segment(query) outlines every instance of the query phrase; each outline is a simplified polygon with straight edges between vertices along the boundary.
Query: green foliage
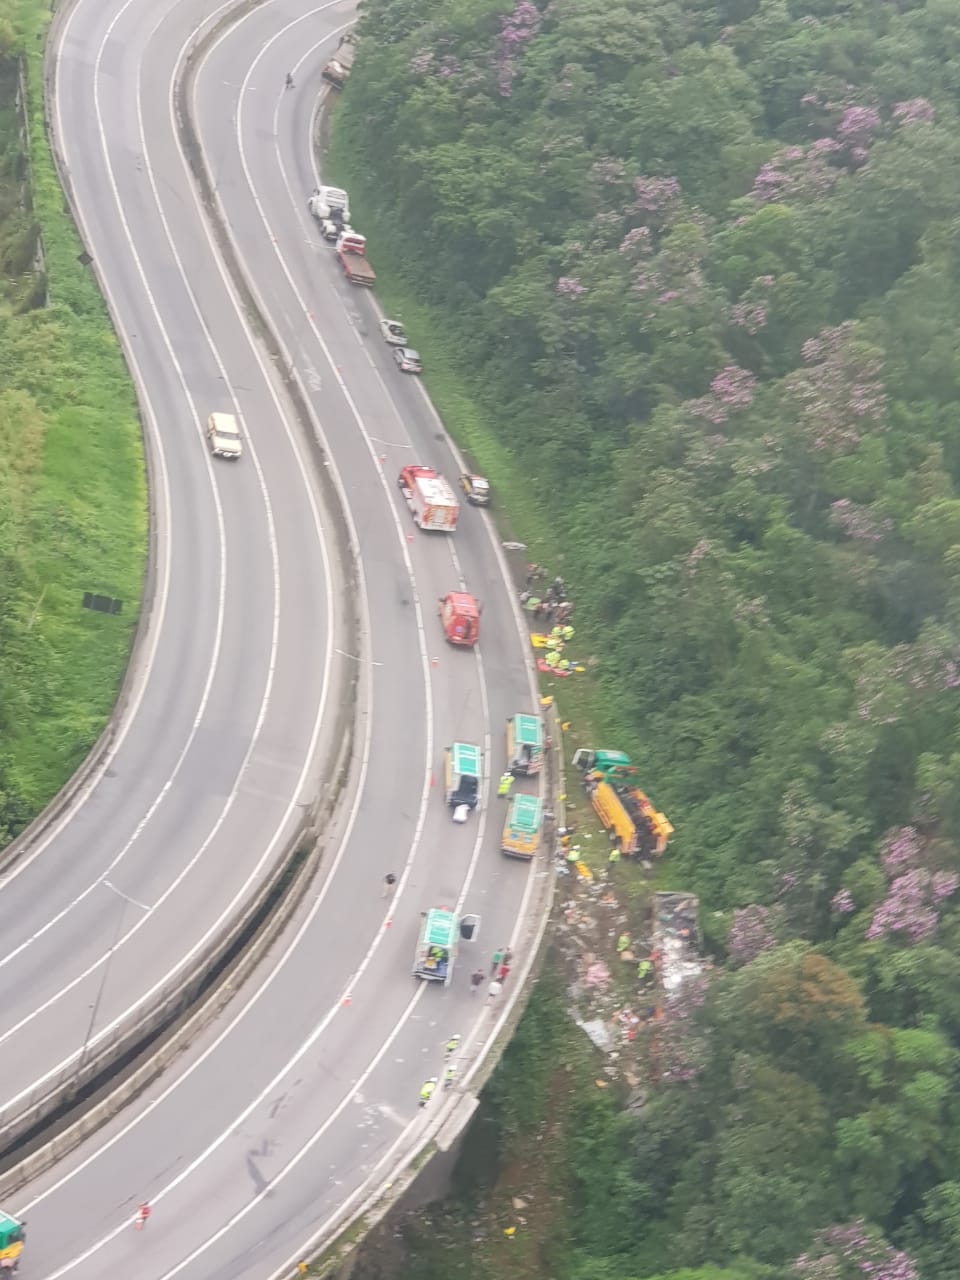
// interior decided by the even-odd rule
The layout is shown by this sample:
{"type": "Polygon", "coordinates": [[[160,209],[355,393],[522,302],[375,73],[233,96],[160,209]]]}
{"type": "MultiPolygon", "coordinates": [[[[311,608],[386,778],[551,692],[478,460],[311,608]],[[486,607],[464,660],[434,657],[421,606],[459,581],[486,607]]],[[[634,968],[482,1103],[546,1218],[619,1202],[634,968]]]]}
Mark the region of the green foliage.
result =
{"type": "Polygon", "coordinates": [[[42,102],[42,42],[51,13],[46,0],[5,0],[0,6],[0,846],[23,827],[64,782],[98,737],[113,702],[126,662],[139,605],[146,541],[146,507],[142,445],[130,380],[95,282],[77,260],[81,245],[63,209],[63,198],[45,137],[42,102]],[[80,608],[85,590],[122,598],[124,614],[112,618],[80,608]],[[25,74],[29,165],[20,143],[21,122],[15,109],[20,50],[25,74]]]}
{"type": "MultiPolygon", "coordinates": [[[[785,1276],[805,1250],[825,1277],[843,1243],[903,1280],[914,1270],[885,1239],[906,1242],[937,1279],[954,1267],[960,1156],[956,1138],[960,849],[960,388],[960,152],[957,117],[960,16],[942,0],[787,3],[782,0],[637,0],[608,7],[595,0],[366,0],[358,65],[336,116],[332,161],[366,228],[387,295],[427,356],[428,379],[451,426],[486,464],[532,557],[560,565],[577,601],[577,641],[597,680],[569,692],[569,717],[639,761],[647,788],[676,825],[668,877],[700,894],[712,941],[737,963],[715,977],[686,1039],[650,1043],[653,1095],[641,1113],[619,1122],[589,1089],[567,1120],[575,1280],[620,1280],[683,1267],[768,1267],[785,1276]]],[[[543,1058],[529,1072],[549,1097],[543,1058]]]]}

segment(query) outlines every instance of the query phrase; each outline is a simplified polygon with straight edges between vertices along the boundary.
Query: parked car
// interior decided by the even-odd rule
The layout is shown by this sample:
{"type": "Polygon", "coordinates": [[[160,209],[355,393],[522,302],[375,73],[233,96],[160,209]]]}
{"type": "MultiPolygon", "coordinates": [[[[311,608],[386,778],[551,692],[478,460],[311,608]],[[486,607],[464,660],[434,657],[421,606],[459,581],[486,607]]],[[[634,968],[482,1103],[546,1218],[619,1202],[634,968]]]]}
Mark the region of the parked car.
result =
{"type": "Polygon", "coordinates": [[[387,343],[393,346],[406,347],[406,336],[402,324],[396,321],[388,319],[385,319],[380,322],[380,328],[382,335],[387,343]]]}
{"type": "Polygon", "coordinates": [[[480,506],[487,506],[490,502],[490,485],[486,478],[475,474],[461,474],[460,483],[467,500],[471,505],[480,506]]]}
{"type": "Polygon", "coordinates": [[[407,373],[420,374],[422,370],[421,358],[418,352],[408,347],[395,347],[393,352],[395,360],[400,370],[407,373]]]}

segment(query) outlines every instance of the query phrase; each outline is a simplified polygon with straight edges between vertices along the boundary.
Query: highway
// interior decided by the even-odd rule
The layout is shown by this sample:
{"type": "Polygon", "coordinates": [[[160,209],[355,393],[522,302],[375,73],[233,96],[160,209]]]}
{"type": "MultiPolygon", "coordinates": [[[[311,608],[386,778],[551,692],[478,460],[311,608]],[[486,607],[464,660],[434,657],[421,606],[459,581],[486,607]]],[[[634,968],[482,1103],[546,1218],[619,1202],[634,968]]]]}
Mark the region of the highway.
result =
{"type": "MultiPolygon", "coordinates": [[[[75,0],[56,26],[55,133],[126,348],[133,353],[163,475],[157,540],[173,565],[182,538],[180,577],[171,570],[169,598],[137,717],[154,709],[142,749],[151,762],[150,784],[130,772],[120,804],[136,830],[155,798],[162,813],[174,786],[163,792],[150,749],[173,701],[194,707],[185,829],[149,820],[117,870],[102,870],[88,852],[63,886],[60,839],[91,848],[82,809],[47,848],[38,851],[3,892],[27,895],[37,915],[3,990],[19,992],[22,1028],[13,1031],[4,1063],[17,1061],[25,1089],[37,1064],[64,1055],[85,1033],[63,1017],[67,995],[43,1007],[109,939],[112,920],[147,923],[114,951],[99,1017],[114,1018],[177,961],[269,856],[285,800],[294,811],[325,744],[346,665],[362,670],[354,785],[346,793],[322,873],[285,936],[252,981],[146,1094],[5,1207],[29,1221],[27,1264],[32,1277],[270,1277],[345,1208],[358,1203],[430,1120],[417,1106],[420,1083],[442,1071],[444,1042],[463,1035],[463,1062],[485,1041],[499,1012],[469,994],[469,975],[518,925],[551,872],[498,852],[504,803],[494,798],[504,758],[503,729],[508,715],[535,709],[527,654],[491,523],[467,507],[454,538],[415,532],[394,481],[403,462],[428,462],[452,478],[456,461],[416,380],[399,374],[378,330],[373,296],[349,289],[307,214],[306,199],[316,180],[310,126],[321,86],[320,69],[352,15],[350,4],[265,3],[246,12],[205,50],[197,66],[191,111],[239,260],[308,396],[318,435],[348,508],[362,566],[347,601],[350,580],[292,411],[254,338],[205,218],[174,127],[173,87],[198,24],[217,8],[196,0],[75,0]],[[410,970],[422,912],[437,904],[481,915],[480,941],[464,945],[449,989],[418,986],[410,970]],[[455,739],[480,744],[488,761],[481,811],[462,827],[452,824],[441,795],[443,748],[455,739]],[[223,407],[225,386],[243,417],[250,453],[239,465],[213,468],[198,429],[210,407],[223,407]],[[472,652],[448,648],[437,620],[436,599],[464,586],[483,602],[481,644],[472,652]],[[195,661],[237,648],[232,678],[225,677],[216,739],[203,702],[202,673],[189,678],[195,661]],[[205,561],[221,508],[227,585],[237,582],[219,632],[216,555],[205,561]],[[364,620],[358,652],[344,650],[337,627],[352,607],[364,620]],[[199,819],[233,807],[205,846],[199,819]],[[136,1204],[149,1200],[154,1212],[144,1232],[132,1226],[136,1204]],[[384,900],[380,881],[388,870],[401,878],[393,899],[384,900]],[[173,605],[175,578],[188,602],[173,605]]],[[[74,986],[73,1009],[97,1008],[103,965],[74,986]]],[[[100,846],[117,819],[109,793],[98,804],[100,846]]]]}
{"type": "Polygon", "coordinates": [[[73,1071],[214,938],[269,871],[300,819],[300,801],[314,792],[337,743],[329,740],[348,663],[342,658],[348,602],[342,558],[306,451],[287,422],[274,371],[265,366],[209,265],[206,245],[182,225],[183,200],[161,211],[136,135],[135,82],[151,23],[128,44],[100,44],[100,26],[80,36],[80,13],[66,35],[77,59],[62,81],[62,120],[67,159],[89,246],[109,286],[112,305],[138,375],[149,433],[156,559],[153,625],[137,663],[138,680],[129,717],[110,757],[77,803],[2,879],[5,932],[0,949],[0,1120],[73,1071]],[[202,433],[208,412],[238,409],[247,435],[246,455],[237,465],[211,459],[202,433]],[[169,235],[175,238],[185,270],[172,269],[169,235]]]}

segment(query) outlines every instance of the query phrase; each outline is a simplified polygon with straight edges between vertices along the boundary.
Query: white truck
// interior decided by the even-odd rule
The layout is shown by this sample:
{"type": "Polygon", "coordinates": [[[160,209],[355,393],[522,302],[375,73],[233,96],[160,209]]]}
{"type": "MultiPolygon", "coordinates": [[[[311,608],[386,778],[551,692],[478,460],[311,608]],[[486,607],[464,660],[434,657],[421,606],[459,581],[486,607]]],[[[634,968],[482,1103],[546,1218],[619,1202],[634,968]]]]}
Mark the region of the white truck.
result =
{"type": "Polygon", "coordinates": [[[330,186],[322,186],[315,188],[308,200],[308,209],[315,219],[320,222],[331,219],[345,225],[349,223],[350,215],[348,194],[345,190],[330,186]]]}
{"type": "Polygon", "coordinates": [[[456,530],[459,514],[459,504],[453,490],[446,480],[429,467],[409,465],[401,470],[398,480],[399,485],[416,524],[422,530],[452,532],[456,530]]]}

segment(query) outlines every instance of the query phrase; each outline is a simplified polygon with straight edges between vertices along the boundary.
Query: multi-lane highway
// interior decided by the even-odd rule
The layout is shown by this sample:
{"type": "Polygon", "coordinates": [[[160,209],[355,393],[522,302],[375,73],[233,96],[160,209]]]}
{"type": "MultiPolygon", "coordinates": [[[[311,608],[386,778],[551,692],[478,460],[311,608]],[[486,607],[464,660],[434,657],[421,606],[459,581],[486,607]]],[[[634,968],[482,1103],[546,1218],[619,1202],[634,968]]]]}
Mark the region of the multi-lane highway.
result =
{"type": "MultiPolygon", "coordinates": [[[[253,891],[281,852],[337,745],[329,740],[345,672],[346,598],[343,557],[306,452],[289,422],[273,371],[260,356],[214,270],[190,202],[168,188],[160,204],[161,171],[152,171],[140,135],[136,85],[157,12],[126,25],[116,4],[88,22],[83,8],[67,19],[57,124],[89,247],[101,271],[139,383],[148,432],[156,556],[151,630],[138,657],[139,682],[127,721],[105,766],[77,804],[4,876],[4,929],[0,953],[0,1120],[79,1066],[208,943],[253,891]],[[238,466],[214,462],[205,446],[202,428],[210,409],[240,410],[247,435],[246,456],[238,466]]],[[[167,115],[165,95],[144,110],[167,115]]]]}
{"type": "Polygon", "coordinates": [[[199,25],[219,12],[215,0],[74,0],[55,27],[55,132],[82,224],[138,376],[151,440],[158,549],[158,623],[132,725],[106,775],[56,837],[34,851],[3,890],[23,919],[2,963],[5,1092],[24,1091],[82,1047],[95,1012],[94,1037],[175,967],[267,866],[322,769],[344,667],[361,669],[356,764],[317,884],[257,977],[148,1093],[6,1207],[28,1217],[31,1276],[268,1277],[342,1210],[361,1200],[430,1118],[416,1107],[420,1082],[442,1069],[444,1041],[460,1032],[465,1064],[499,1013],[469,994],[468,972],[511,937],[549,872],[499,855],[503,812],[493,794],[507,716],[534,707],[534,690],[496,536],[485,516],[467,508],[454,538],[415,533],[394,482],[401,464],[420,460],[453,475],[457,464],[419,384],[399,373],[378,334],[375,299],[346,285],[304,207],[317,178],[310,140],[322,65],[352,15],[352,5],[270,0],[244,13],[198,52],[188,105],[241,268],[305,392],[331,475],[342,492],[361,567],[352,577],[292,406],[254,336],[197,194],[178,138],[173,93],[199,25]],[[409,972],[422,911],[438,904],[480,914],[478,945],[465,945],[450,989],[418,988],[409,972]],[[480,814],[455,827],[439,795],[443,746],[457,739],[484,746],[488,771],[480,814]],[[484,602],[481,643],[473,652],[445,647],[436,615],[437,597],[462,585],[484,602]],[[238,411],[249,447],[240,464],[214,466],[201,441],[202,420],[213,407],[238,411]],[[355,609],[363,625],[351,649],[337,627],[355,609]],[[134,1232],[131,1217],[142,1199],[154,1206],[147,1231],[134,1232]],[[379,896],[385,871],[400,877],[392,900],[379,896]]]}

